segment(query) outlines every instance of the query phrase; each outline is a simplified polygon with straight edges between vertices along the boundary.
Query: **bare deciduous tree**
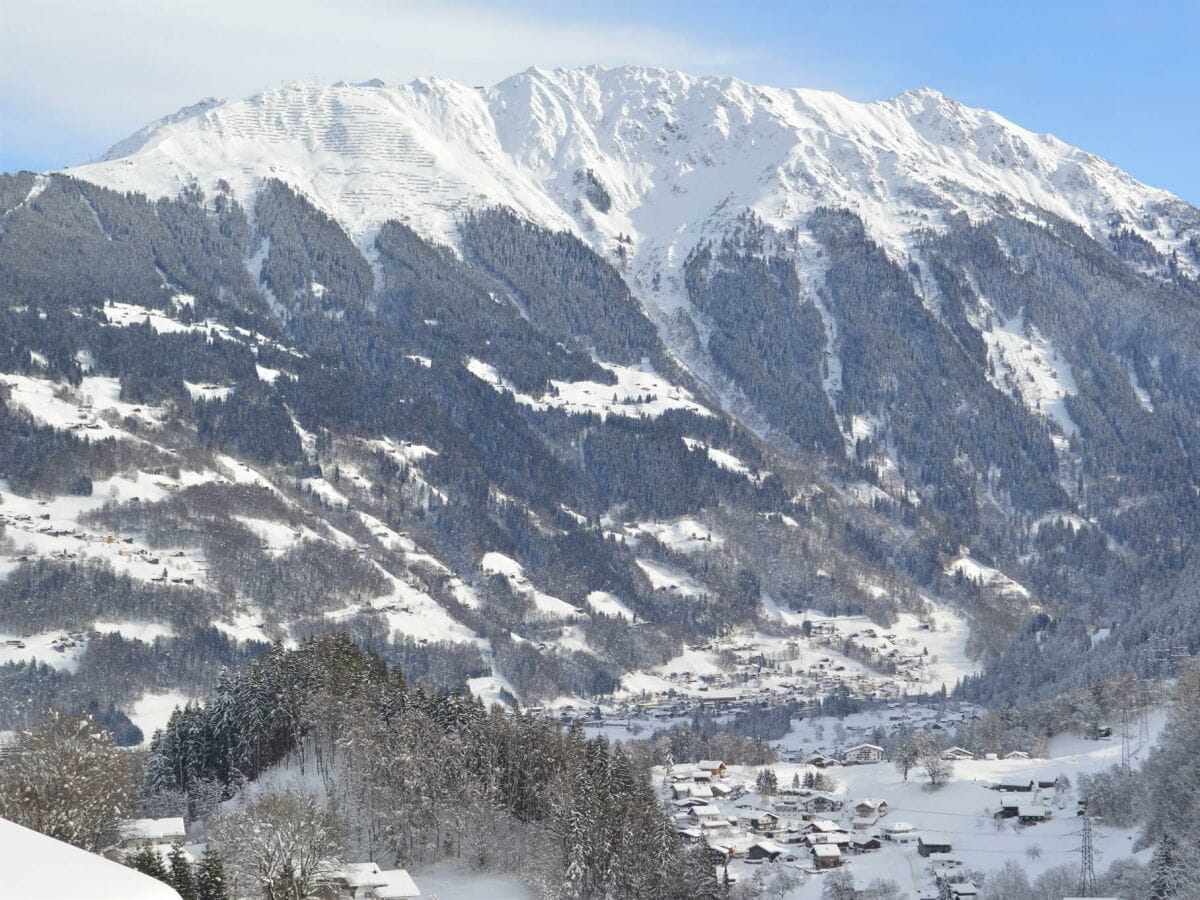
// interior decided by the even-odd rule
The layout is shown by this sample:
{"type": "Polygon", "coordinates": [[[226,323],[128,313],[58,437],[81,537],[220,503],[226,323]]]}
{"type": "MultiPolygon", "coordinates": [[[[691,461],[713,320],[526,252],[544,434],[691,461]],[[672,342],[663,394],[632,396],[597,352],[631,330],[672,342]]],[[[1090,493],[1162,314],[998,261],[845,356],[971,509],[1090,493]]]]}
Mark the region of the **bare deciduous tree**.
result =
{"type": "Polygon", "coordinates": [[[88,719],[78,719],[52,710],[36,728],[18,733],[14,750],[0,764],[0,816],[91,852],[104,853],[119,844],[121,819],[130,815],[134,803],[136,762],[133,755],[114,746],[109,735],[88,719]]]}
{"type": "Polygon", "coordinates": [[[254,884],[266,900],[299,900],[313,896],[322,879],[337,870],[343,849],[342,828],[335,814],[312,795],[293,791],[265,794],[250,802],[240,810],[221,816],[213,826],[212,837],[235,880],[244,889],[254,884]]]}

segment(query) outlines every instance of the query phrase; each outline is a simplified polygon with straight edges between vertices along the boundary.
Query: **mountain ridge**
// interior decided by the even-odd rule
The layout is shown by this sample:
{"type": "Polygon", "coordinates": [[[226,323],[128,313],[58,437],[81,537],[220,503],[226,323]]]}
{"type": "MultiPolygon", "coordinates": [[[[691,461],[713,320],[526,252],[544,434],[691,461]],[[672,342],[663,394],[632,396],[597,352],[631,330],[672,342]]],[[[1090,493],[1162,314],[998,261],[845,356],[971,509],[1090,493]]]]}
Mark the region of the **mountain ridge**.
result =
{"type": "MultiPolygon", "coordinates": [[[[1165,253],[1182,246],[1168,220],[1149,227],[1148,217],[1185,214],[1187,204],[1165,191],[1140,184],[1107,161],[1047,135],[1035,135],[995,113],[966,106],[929,87],[906,91],[888,100],[860,103],[829,92],[756,86],[734,78],[698,77],[656,68],[527,69],[483,91],[440,78],[422,78],[400,86],[293,83],[239,100],[199,103],[146,128],[136,156],[141,178],[124,177],[117,160],[130,155],[128,139],[109,151],[104,162],[66,170],[117,189],[140,188],[150,195],[169,195],[194,176],[209,190],[221,175],[194,154],[242,136],[281,143],[301,141],[318,168],[332,168],[341,154],[358,162],[342,166],[345,181],[288,170],[294,159],[276,163],[275,177],[295,176],[300,188],[353,233],[368,241],[395,201],[371,177],[362,155],[371,150],[390,152],[395,168],[411,177],[434,157],[439,172],[453,174],[460,183],[429,185],[429,205],[509,205],[546,227],[570,227],[604,254],[619,234],[661,245],[669,239],[668,226],[646,221],[645,206],[661,206],[671,229],[685,223],[698,233],[669,246],[683,255],[703,237],[720,204],[753,209],[774,226],[788,227],[816,205],[845,205],[862,214],[872,235],[894,250],[909,246],[906,233],[939,222],[902,221],[932,201],[949,202],[951,211],[984,212],[991,192],[1083,225],[1094,238],[1114,228],[1113,215],[1165,253]],[[660,191],[694,191],[698,166],[711,181],[730,180],[730,164],[743,169],[750,161],[754,179],[769,181],[758,190],[753,181],[683,206],[665,203],[660,191]],[[581,194],[571,186],[579,170],[593,169],[614,201],[608,214],[571,208],[581,194]],[[498,174],[493,182],[445,145],[457,139],[498,174]],[[391,142],[377,135],[379,122],[398,132],[391,142]],[[385,193],[355,207],[359,192],[385,193]],[[173,142],[195,159],[173,155],[173,142]]],[[[410,206],[399,209],[423,235],[453,243],[453,219],[410,206]]],[[[250,160],[253,179],[268,176],[264,160],[250,160]]],[[[653,249],[641,268],[662,262],[653,249]]]]}

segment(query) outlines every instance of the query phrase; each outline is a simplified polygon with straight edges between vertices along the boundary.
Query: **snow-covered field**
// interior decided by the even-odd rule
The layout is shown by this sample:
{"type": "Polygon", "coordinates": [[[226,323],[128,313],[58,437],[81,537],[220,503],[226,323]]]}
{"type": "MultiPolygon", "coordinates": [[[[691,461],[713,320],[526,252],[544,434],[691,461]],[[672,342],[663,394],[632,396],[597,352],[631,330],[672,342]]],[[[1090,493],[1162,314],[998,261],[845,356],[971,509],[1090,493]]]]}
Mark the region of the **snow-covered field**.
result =
{"type": "Polygon", "coordinates": [[[1048,417],[1069,438],[1079,431],[1065,404],[1066,399],[1078,393],[1078,388],[1070,365],[1056,348],[1034,328],[1027,329],[1020,315],[981,332],[988,349],[989,362],[995,374],[990,377],[997,388],[1022,400],[1027,407],[1048,417]]]}
{"type": "Polygon", "coordinates": [[[185,705],[191,698],[177,690],[157,693],[145,693],[135,704],[129,715],[130,720],[142,730],[144,737],[144,743],[148,743],[156,730],[165,727],[174,709],[185,705]]]}
{"type": "Polygon", "coordinates": [[[534,397],[519,391],[502,377],[494,366],[473,358],[466,361],[469,372],[499,390],[510,393],[517,402],[537,410],[556,409],[573,414],[594,414],[603,419],[610,415],[637,418],[655,418],[670,410],[686,410],[702,416],[713,415],[708,409],[696,402],[691,393],[685,389],[671,384],[647,367],[637,368],[607,364],[601,364],[616,377],[616,385],[587,381],[573,382],[551,381],[552,388],[540,397],[534,397]]]}
{"type": "Polygon", "coordinates": [[[423,900],[518,900],[532,900],[532,896],[514,875],[465,872],[445,863],[434,867],[412,873],[420,889],[423,900]]]}

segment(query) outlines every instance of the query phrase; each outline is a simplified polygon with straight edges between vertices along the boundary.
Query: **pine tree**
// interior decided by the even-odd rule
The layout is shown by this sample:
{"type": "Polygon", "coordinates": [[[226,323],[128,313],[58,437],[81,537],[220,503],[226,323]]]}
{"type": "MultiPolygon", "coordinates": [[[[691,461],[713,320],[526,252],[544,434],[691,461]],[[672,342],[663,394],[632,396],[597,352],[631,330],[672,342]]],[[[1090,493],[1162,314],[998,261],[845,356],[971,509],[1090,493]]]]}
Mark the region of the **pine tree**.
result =
{"type": "Polygon", "coordinates": [[[1163,832],[1150,864],[1150,892],[1148,900],[1170,900],[1177,897],[1184,897],[1180,890],[1185,886],[1181,867],[1181,857],[1179,844],[1170,832],[1163,832]]]}
{"type": "Polygon", "coordinates": [[[191,862],[187,858],[181,845],[177,843],[172,846],[168,857],[169,871],[169,882],[180,896],[181,900],[198,900],[196,881],[191,862]]]}
{"type": "Polygon", "coordinates": [[[147,845],[138,850],[135,854],[126,858],[128,866],[167,884],[171,884],[171,879],[166,867],[157,851],[152,847],[147,845]]]}
{"type": "Polygon", "coordinates": [[[778,789],[778,777],[772,768],[765,768],[759,771],[756,780],[756,790],[761,795],[767,796],[775,794],[778,789]]]}
{"type": "Polygon", "coordinates": [[[206,848],[198,867],[196,875],[196,900],[229,900],[223,864],[219,851],[210,846],[206,848]]]}

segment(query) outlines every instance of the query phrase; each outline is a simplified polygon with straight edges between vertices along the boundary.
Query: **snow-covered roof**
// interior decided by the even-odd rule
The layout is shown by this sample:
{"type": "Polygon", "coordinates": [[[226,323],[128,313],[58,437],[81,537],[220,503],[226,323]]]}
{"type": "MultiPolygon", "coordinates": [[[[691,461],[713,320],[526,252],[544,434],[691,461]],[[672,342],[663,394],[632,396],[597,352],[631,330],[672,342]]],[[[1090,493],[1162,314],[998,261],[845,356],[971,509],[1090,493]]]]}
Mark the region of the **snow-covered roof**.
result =
{"type": "Polygon", "coordinates": [[[387,883],[378,865],[372,861],[363,863],[350,863],[345,865],[342,870],[342,874],[348,886],[352,888],[383,885],[387,883]]]}
{"type": "Polygon", "coordinates": [[[853,802],[855,806],[865,805],[873,808],[877,808],[881,806],[886,805],[887,801],[879,798],[861,798],[853,802]]]}
{"type": "Polygon", "coordinates": [[[816,820],[810,823],[810,830],[825,833],[831,833],[841,830],[841,826],[834,822],[829,820],[816,820]]]}
{"type": "Polygon", "coordinates": [[[180,900],[179,895],[169,886],[133,869],[31,830],[4,819],[0,819],[0,871],[3,875],[1,890],[5,896],[30,900],[79,900],[82,896],[92,900],[180,900]]]}
{"type": "Polygon", "coordinates": [[[186,833],[186,827],[182,817],[166,817],[162,818],[144,818],[127,820],[122,826],[122,833],[126,840],[138,840],[159,841],[182,836],[186,833]]]}
{"type": "Polygon", "coordinates": [[[835,858],[840,856],[840,850],[837,845],[829,843],[820,843],[812,846],[811,851],[813,855],[819,858],[835,858]]]}
{"type": "Polygon", "coordinates": [[[381,900],[399,900],[399,898],[412,898],[421,896],[421,892],[412,878],[406,870],[400,869],[387,870],[380,873],[386,880],[382,885],[375,888],[374,895],[381,900]]]}

